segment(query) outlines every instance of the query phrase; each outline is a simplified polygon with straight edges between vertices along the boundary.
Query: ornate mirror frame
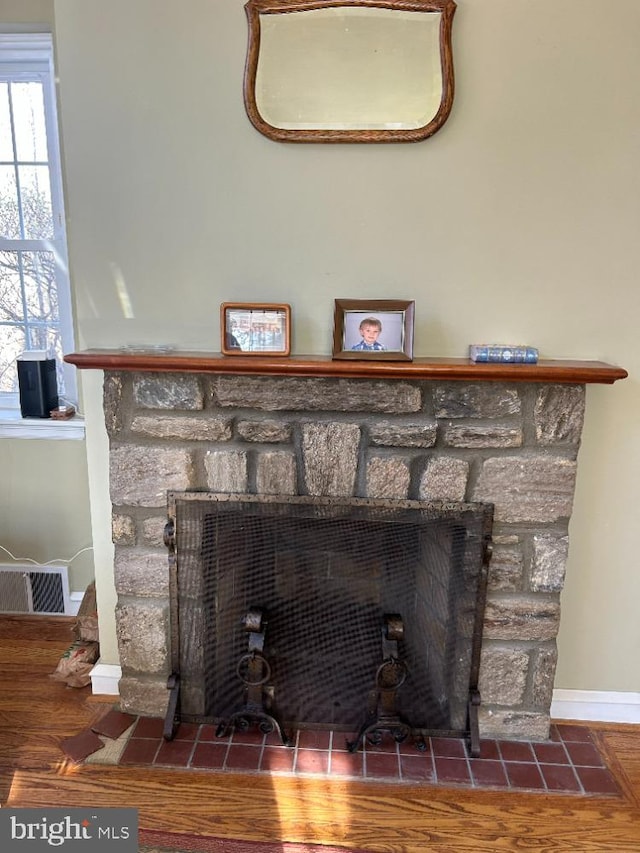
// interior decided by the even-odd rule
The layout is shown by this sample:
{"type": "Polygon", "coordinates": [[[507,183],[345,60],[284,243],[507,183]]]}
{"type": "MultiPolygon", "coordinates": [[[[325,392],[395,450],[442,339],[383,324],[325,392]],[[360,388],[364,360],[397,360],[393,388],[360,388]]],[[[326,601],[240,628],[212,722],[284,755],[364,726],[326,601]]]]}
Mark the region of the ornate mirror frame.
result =
{"type": "Polygon", "coordinates": [[[248,23],[248,45],[244,79],[244,99],[247,115],[256,129],[271,139],[284,142],[313,142],[317,143],[336,142],[360,143],[365,142],[413,142],[428,138],[441,128],[450,114],[454,95],[454,78],[451,35],[453,18],[456,8],[455,0],[249,0],[245,6],[248,23]],[[259,109],[256,88],[261,47],[261,15],[279,15],[331,8],[338,9],[356,7],[373,8],[407,12],[440,13],[439,38],[440,68],[442,83],[440,103],[435,115],[421,127],[359,127],[327,128],[322,126],[298,128],[276,126],[265,119],[259,109]]]}

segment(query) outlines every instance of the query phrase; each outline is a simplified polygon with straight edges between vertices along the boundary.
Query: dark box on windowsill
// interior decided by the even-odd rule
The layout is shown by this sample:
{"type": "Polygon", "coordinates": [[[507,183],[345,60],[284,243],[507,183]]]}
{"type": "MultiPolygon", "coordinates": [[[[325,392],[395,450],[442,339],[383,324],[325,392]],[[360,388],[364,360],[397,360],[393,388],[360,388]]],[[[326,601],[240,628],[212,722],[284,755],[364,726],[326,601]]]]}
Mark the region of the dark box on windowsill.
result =
{"type": "Polygon", "coordinates": [[[56,409],[59,404],[56,373],[56,364],[55,359],[32,360],[24,359],[18,359],[17,366],[21,414],[23,418],[49,418],[51,410],[56,409]]]}

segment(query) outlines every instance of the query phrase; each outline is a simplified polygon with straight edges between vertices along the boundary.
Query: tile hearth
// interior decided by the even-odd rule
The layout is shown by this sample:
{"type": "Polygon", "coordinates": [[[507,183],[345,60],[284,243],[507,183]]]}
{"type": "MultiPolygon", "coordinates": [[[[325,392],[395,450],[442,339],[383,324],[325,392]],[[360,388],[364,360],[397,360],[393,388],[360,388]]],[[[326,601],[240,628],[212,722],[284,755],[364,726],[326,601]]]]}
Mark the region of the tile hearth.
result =
{"type": "MultiPolygon", "coordinates": [[[[215,725],[181,723],[172,742],[163,738],[163,720],[158,718],[132,717],[111,709],[90,732],[118,738],[97,751],[93,740],[84,756],[73,755],[71,749],[62,749],[77,760],[133,766],[151,766],[184,770],[288,775],[467,788],[599,796],[620,796],[621,792],[591,731],[586,725],[552,724],[550,740],[543,742],[497,740],[482,740],[480,758],[469,758],[462,740],[443,737],[427,738],[427,749],[421,753],[411,740],[397,745],[391,737],[385,737],[380,747],[367,744],[354,755],[347,750],[345,732],[301,730],[295,733],[293,747],[284,746],[275,733],[264,735],[255,728],[218,738],[215,725]]],[[[70,741],[87,738],[85,733],[70,741]]]]}

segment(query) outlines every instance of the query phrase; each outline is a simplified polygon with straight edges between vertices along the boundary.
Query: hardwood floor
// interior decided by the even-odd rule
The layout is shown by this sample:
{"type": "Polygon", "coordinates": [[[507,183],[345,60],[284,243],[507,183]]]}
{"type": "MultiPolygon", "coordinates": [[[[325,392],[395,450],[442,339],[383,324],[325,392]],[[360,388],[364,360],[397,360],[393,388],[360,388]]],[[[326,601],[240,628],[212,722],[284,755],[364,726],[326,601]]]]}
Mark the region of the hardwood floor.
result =
{"type": "Polygon", "coordinates": [[[592,797],[378,784],[305,779],[99,765],[77,765],[65,759],[59,742],[89,726],[104,710],[104,703],[113,704],[113,697],[91,697],[90,688],[74,689],[48,678],[73,637],[69,620],[62,618],[0,616],[0,794],[2,805],[14,807],[137,806],[141,828],[193,833],[257,841],[302,841],[339,845],[381,853],[498,853],[502,851],[640,853],[640,726],[597,725],[596,735],[609,760],[624,793],[622,797],[592,797]]]}

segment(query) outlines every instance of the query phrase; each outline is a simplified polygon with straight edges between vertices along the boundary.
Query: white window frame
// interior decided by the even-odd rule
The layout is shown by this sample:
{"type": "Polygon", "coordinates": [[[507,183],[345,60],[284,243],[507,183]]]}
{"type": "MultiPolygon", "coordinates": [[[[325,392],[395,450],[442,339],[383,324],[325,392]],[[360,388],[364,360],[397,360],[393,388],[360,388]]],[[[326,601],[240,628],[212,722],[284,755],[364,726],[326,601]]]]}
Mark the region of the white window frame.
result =
{"type": "MultiPolygon", "coordinates": [[[[42,82],[43,88],[54,235],[52,239],[40,240],[9,240],[0,236],[0,250],[50,251],[56,258],[56,279],[60,332],[64,352],[71,352],[74,348],[74,332],[69,274],[58,123],[53,55],[53,41],[50,33],[0,33],[0,80],[38,79],[42,82]]],[[[70,438],[83,437],[84,429],[79,420],[65,421],[46,419],[23,419],[20,414],[19,393],[0,393],[0,436],[70,438]]],[[[75,367],[64,362],[62,366],[65,386],[64,400],[77,407],[77,388],[75,367]]]]}

